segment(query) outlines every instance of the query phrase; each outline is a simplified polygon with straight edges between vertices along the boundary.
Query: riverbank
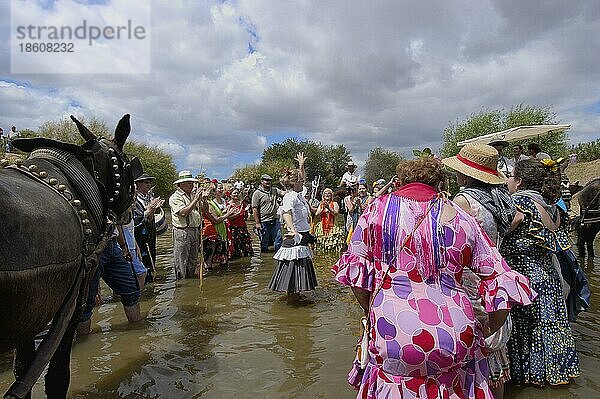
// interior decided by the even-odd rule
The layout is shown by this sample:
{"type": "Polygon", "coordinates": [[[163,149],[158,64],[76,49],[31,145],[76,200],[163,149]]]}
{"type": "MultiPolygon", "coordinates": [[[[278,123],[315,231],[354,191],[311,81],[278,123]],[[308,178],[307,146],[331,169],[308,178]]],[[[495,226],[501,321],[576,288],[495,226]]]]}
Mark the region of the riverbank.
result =
{"type": "Polygon", "coordinates": [[[584,185],[595,178],[600,177],[600,160],[595,160],[588,162],[580,162],[570,165],[566,168],[565,172],[569,178],[570,182],[579,182],[579,184],[584,185]]]}

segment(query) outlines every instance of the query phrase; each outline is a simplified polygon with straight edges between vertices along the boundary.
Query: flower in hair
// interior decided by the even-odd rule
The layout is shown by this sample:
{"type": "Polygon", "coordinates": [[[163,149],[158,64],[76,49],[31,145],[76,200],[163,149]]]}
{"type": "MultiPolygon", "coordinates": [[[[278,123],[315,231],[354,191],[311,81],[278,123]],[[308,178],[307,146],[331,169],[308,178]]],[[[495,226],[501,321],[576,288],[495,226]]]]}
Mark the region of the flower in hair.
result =
{"type": "Polygon", "coordinates": [[[545,159],[541,160],[541,163],[547,168],[554,172],[556,172],[559,170],[559,166],[567,159],[561,157],[556,160],[557,161],[550,159],[545,159]]]}

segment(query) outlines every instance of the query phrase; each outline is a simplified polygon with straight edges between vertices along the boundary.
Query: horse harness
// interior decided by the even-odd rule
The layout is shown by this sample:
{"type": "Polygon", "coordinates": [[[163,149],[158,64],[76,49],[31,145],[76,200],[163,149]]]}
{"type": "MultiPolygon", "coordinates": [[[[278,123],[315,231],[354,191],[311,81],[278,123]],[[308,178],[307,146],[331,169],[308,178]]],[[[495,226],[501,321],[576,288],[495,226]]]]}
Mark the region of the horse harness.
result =
{"type": "Polygon", "coordinates": [[[588,224],[597,223],[595,222],[600,222],[600,209],[596,208],[597,209],[590,209],[597,204],[597,201],[600,195],[600,191],[598,191],[594,197],[589,203],[587,207],[580,212],[580,226],[583,227],[588,224]],[[590,218],[586,218],[589,214],[590,218]]]}
{"type": "Polygon", "coordinates": [[[49,188],[63,198],[74,212],[80,224],[81,232],[84,237],[84,248],[82,252],[84,256],[89,255],[95,247],[95,242],[101,242],[100,238],[107,231],[100,231],[105,224],[100,193],[97,186],[90,182],[90,174],[73,155],[63,150],[46,148],[33,150],[26,161],[34,161],[27,165],[20,160],[13,164],[4,167],[15,170],[49,188]],[[57,167],[64,176],[56,174],[43,170],[33,162],[38,159],[46,161],[57,167]],[[69,185],[76,188],[81,197],[79,199],[76,193],[67,189],[69,185]],[[98,232],[98,239],[94,241],[94,229],[98,232]],[[67,181],[59,181],[66,178],[67,181]]]}

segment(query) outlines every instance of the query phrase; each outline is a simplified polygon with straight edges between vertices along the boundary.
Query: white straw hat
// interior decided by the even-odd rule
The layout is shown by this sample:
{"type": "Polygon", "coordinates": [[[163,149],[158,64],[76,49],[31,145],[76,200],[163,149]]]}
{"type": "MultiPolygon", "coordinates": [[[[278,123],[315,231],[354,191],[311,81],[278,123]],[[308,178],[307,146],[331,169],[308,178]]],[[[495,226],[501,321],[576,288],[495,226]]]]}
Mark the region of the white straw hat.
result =
{"type": "Polygon", "coordinates": [[[497,167],[499,156],[498,151],[493,147],[489,145],[477,143],[464,145],[457,156],[442,159],[443,164],[465,175],[485,183],[496,185],[506,183],[507,178],[497,167]]]}
{"type": "Polygon", "coordinates": [[[173,184],[179,184],[185,182],[198,182],[198,179],[194,178],[192,175],[191,171],[187,170],[182,170],[184,171],[180,171],[178,175],[179,179],[174,182],[173,184]]]}

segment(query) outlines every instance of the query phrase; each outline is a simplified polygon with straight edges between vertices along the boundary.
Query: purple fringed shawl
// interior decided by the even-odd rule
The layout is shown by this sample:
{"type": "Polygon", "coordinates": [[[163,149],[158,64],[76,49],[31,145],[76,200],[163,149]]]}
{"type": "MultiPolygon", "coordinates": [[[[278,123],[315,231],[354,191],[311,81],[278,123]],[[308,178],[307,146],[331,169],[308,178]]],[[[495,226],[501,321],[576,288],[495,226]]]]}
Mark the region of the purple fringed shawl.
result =
{"type": "Polygon", "coordinates": [[[432,187],[421,183],[411,183],[401,188],[391,195],[384,213],[382,252],[383,261],[389,266],[394,266],[401,244],[407,234],[411,235],[412,242],[411,246],[416,252],[417,269],[424,280],[436,279],[439,275],[439,270],[443,267],[444,257],[443,245],[444,241],[443,232],[443,226],[440,220],[445,198],[437,193],[432,187]],[[426,208],[422,207],[424,202],[428,204],[426,208]],[[421,225],[417,225],[423,219],[421,225]]]}

